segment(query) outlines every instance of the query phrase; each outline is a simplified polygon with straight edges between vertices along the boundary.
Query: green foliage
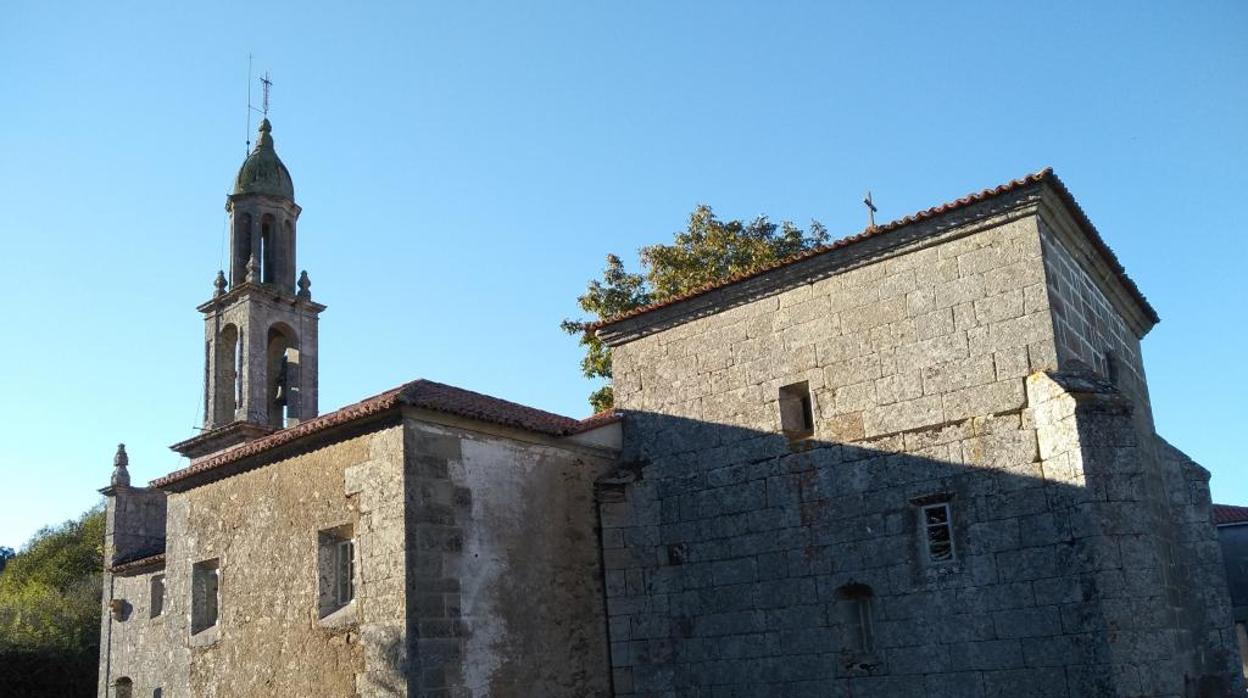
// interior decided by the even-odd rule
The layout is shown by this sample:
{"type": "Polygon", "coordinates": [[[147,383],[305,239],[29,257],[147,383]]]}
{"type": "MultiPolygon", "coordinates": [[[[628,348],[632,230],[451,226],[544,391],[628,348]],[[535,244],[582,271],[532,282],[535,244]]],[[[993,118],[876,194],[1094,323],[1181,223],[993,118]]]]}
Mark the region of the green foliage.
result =
{"type": "MultiPolygon", "coordinates": [[[[586,293],[577,299],[581,309],[591,315],[590,319],[564,320],[560,326],[566,332],[579,336],[586,353],[581,363],[582,373],[589,378],[611,379],[611,352],[588,329],[594,322],[615,317],[634,309],[668,300],[710,284],[760,269],[793,255],[825,244],[828,239],[826,229],[814,220],[807,232],[786,221],[778,225],[761,216],[747,223],[739,220],[720,221],[708,205],[699,205],[690,215],[686,229],[676,233],[672,244],[647,246],[640,250],[642,273],[628,272],[618,256],[609,253],[602,278],[589,281],[586,293]]],[[[607,384],[590,395],[590,404],[596,412],[613,405],[612,387],[607,384]]]]}
{"type": "Polygon", "coordinates": [[[11,676],[20,677],[19,683],[6,685],[11,695],[94,695],[98,661],[102,588],[101,583],[104,525],[104,512],[97,507],[76,520],[40,530],[22,550],[9,560],[0,575],[0,665],[13,670],[11,676]]]}

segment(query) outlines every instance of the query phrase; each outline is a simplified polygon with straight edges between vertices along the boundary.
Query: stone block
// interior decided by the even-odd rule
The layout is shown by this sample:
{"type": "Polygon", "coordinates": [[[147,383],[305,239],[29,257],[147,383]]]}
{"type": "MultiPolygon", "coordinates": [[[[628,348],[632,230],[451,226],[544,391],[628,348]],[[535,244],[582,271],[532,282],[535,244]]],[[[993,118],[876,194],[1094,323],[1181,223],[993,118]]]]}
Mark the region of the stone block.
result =
{"type": "Polygon", "coordinates": [[[967,357],[968,353],[967,335],[960,333],[955,333],[936,337],[897,348],[896,353],[896,365],[901,370],[918,369],[945,362],[967,357]]]}
{"type": "Polygon", "coordinates": [[[1065,671],[1061,668],[1028,668],[1006,671],[987,671],[983,674],[985,698],[1072,698],[1067,689],[1065,671]]]}
{"type": "Polygon", "coordinates": [[[1028,608],[998,611],[992,614],[998,639],[1022,638],[1040,638],[1060,635],[1062,631],[1058,607],[1048,607],[1028,608]]]}
{"type": "Polygon", "coordinates": [[[989,355],[967,357],[925,367],[922,371],[924,394],[930,395],[950,392],[964,388],[993,382],[995,378],[993,358],[989,355]]]}
{"type": "Polygon", "coordinates": [[[865,435],[865,430],[862,412],[849,412],[851,413],[840,414],[824,420],[817,429],[817,436],[821,439],[838,442],[851,442],[861,440],[865,435]]]}
{"type": "Polygon", "coordinates": [[[953,333],[955,329],[953,308],[945,308],[914,315],[913,320],[914,340],[923,340],[953,333]]]}
{"type": "Polygon", "coordinates": [[[871,407],[876,404],[875,381],[870,380],[859,383],[840,387],[835,390],[835,401],[836,413],[840,414],[852,412],[860,412],[871,407]]]}
{"type": "Polygon", "coordinates": [[[942,395],[944,415],[949,420],[962,419],[977,415],[984,415],[1021,409],[1026,403],[1024,384],[1021,380],[1007,380],[961,389],[942,395]]]}
{"type": "Polygon", "coordinates": [[[861,332],[885,324],[901,320],[906,317],[906,301],[904,297],[898,296],[867,305],[841,311],[840,315],[842,328],[845,333],[861,332]]]}
{"type": "Polygon", "coordinates": [[[864,430],[866,436],[870,437],[912,429],[945,421],[940,396],[926,396],[924,397],[875,408],[863,412],[864,430]]]}
{"type": "Polygon", "coordinates": [[[1024,313],[1024,293],[1022,289],[1013,289],[1000,294],[975,301],[973,306],[978,324],[986,325],[1010,319],[1021,317],[1024,313]]]}
{"type": "Polygon", "coordinates": [[[880,376],[879,355],[871,354],[865,356],[839,361],[826,365],[823,372],[825,386],[832,388],[855,384],[868,380],[874,380],[880,376]]]}
{"type": "Polygon", "coordinates": [[[983,284],[986,295],[997,295],[1013,289],[1020,289],[1032,285],[1044,282],[1044,275],[1043,266],[1031,260],[1023,260],[1001,267],[987,271],[983,275],[983,284]]]}
{"type": "Polygon", "coordinates": [[[935,308],[948,308],[956,305],[975,301],[985,296],[984,278],[980,274],[938,284],[935,289],[935,308]]]}
{"type": "Polygon", "coordinates": [[[922,397],[923,391],[922,373],[916,369],[887,375],[875,381],[876,404],[881,406],[922,397]]]}

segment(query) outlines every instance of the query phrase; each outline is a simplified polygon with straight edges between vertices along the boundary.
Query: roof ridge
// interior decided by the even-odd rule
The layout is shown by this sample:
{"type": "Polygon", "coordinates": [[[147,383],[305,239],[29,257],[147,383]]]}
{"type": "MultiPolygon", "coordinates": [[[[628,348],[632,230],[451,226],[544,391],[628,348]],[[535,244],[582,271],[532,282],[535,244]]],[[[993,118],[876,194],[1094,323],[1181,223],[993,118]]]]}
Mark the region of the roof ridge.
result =
{"type": "Polygon", "coordinates": [[[1160,321],[1157,315],[1133,281],[1126,275],[1125,270],[1051,166],[1047,166],[1042,169],[998,185],[968,194],[960,198],[919,211],[874,227],[868,227],[857,233],[789,256],[760,268],[708,283],[674,297],[592,322],[585,331],[591,333],[611,325],[666,307],[671,306],[702,295],[856,243],[866,239],[910,225],[1004,194],[1022,187],[1050,181],[1088,232],[1097,250],[1154,322],[1160,321]]]}
{"type": "Polygon", "coordinates": [[[622,415],[612,410],[608,416],[602,413],[583,419],[569,417],[501,398],[443,383],[421,378],[406,383],[293,426],[277,431],[192,462],[187,466],[150,481],[151,486],[160,488],[299,440],[330,428],[375,415],[405,405],[555,437],[571,436],[621,419],[622,415]]]}
{"type": "Polygon", "coordinates": [[[465,393],[485,399],[518,407],[529,412],[538,413],[574,424],[578,423],[582,420],[510,400],[492,395],[448,384],[421,378],[409,382],[400,387],[400,400],[404,401],[409,398],[409,394],[422,385],[435,386],[442,389],[448,389],[461,393],[465,393]]]}

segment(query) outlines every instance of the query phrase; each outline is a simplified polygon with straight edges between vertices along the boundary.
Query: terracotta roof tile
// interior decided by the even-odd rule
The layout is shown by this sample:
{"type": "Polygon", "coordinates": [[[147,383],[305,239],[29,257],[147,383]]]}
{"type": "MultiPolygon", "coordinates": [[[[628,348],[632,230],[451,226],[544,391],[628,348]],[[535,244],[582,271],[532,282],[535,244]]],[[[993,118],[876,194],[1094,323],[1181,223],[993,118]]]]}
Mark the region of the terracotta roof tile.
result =
{"type": "Polygon", "coordinates": [[[1248,523],[1248,507],[1228,505],[1213,504],[1212,509],[1213,521],[1215,525],[1226,525],[1233,524],[1248,523]]]}
{"type": "Polygon", "coordinates": [[[152,487],[164,487],[331,428],[382,413],[404,405],[558,437],[580,433],[618,420],[622,416],[612,411],[600,413],[584,420],[579,420],[449,385],[420,379],[318,417],[193,462],[188,466],[150,482],[152,487]]]}
{"type": "Polygon", "coordinates": [[[164,565],[166,557],[165,553],[161,552],[153,555],[149,555],[141,558],[128,560],[120,563],[116,563],[110,566],[109,571],[116,574],[121,574],[146,568],[164,565]]]}
{"type": "Polygon", "coordinates": [[[598,413],[579,422],[577,428],[571,433],[581,433],[622,420],[624,416],[622,412],[611,408],[598,413]]]}
{"type": "Polygon", "coordinates": [[[586,331],[593,332],[619,322],[679,303],[704,294],[856,243],[996,197],[1023,187],[1045,182],[1051,183],[1084,228],[1094,246],[1154,324],[1159,321],[1159,317],[1135,284],[1126,274],[1125,270],[1071,194],[1050,167],[1040,171],[995,187],[971,194],[950,202],[924,210],[873,228],[868,228],[857,234],[796,254],[754,271],[741,273],[720,281],[713,282],[673,298],[629,311],[591,324],[586,331]]]}
{"type": "Polygon", "coordinates": [[[575,419],[452,386],[425,380],[417,380],[402,387],[399,401],[406,405],[555,436],[564,436],[576,431],[581,422],[575,419]]]}

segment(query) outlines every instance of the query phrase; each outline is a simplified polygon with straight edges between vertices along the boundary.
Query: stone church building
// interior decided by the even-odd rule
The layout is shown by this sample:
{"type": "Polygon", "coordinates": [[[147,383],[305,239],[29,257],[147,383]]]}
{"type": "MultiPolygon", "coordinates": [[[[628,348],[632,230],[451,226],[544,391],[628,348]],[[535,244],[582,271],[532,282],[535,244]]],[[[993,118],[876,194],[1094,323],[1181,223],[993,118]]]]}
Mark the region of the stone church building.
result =
{"type": "Polygon", "coordinates": [[[265,120],[229,196],[230,266],[200,310],[205,321],[204,430],[173,446],[190,464],[140,487],[131,485],[123,446],[108,488],[99,696],[118,697],[386,696],[941,697],[1227,696],[1243,690],[1205,471],[1155,433],[1139,342],[1159,318],[1057,176],[1047,170],[878,227],[763,269],[594,326],[613,353],[616,410],[579,420],[422,379],[328,413],[318,411],[318,304],[296,262],[299,206],[265,120]]]}

